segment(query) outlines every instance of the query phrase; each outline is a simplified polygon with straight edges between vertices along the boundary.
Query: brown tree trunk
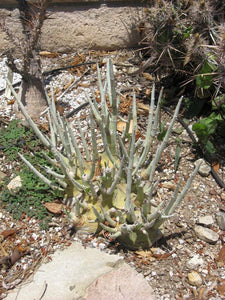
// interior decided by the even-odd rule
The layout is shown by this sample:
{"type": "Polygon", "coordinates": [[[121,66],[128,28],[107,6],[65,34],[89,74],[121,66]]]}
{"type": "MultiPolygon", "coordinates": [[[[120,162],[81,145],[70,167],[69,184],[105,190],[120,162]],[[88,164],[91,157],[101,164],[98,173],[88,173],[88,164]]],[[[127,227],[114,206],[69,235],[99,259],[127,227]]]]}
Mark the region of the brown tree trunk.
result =
{"type": "MultiPolygon", "coordinates": [[[[34,5],[27,0],[17,0],[19,6],[20,16],[20,20],[23,27],[24,38],[23,43],[19,43],[9,32],[8,34],[13,40],[23,57],[20,68],[15,63],[14,58],[12,53],[8,52],[8,65],[13,72],[21,74],[22,82],[19,95],[21,102],[22,102],[31,118],[38,120],[42,111],[46,108],[47,102],[43,78],[42,75],[40,61],[38,56],[39,40],[43,23],[46,17],[46,10],[50,0],[40,0],[34,5]]],[[[23,116],[19,111],[16,115],[21,118],[23,116]]],[[[16,109],[18,112],[18,106],[15,106],[16,109]]]]}
{"type": "MultiPolygon", "coordinates": [[[[47,103],[46,94],[44,84],[42,77],[40,63],[39,59],[33,51],[32,56],[34,57],[29,58],[25,64],[24,62],[24,68],[22,73],[21,71],[22,78],[22,82],[21,84],[19,96],[22,103],[25,107],[27,111],[31,118],[38,120],[41,113],[46,109],[47,103]]],[[[21,113],[17,113],[17,117],[21,117],[21,113]]],[[[18,107],[15,108],[18,110],[18,107]]]]}
{"type": "Polygon", "coordinates": [[[31,118],[35,119],[39,118],[41,113],[43,112],[47,105],[46,97],[45,93],[44,86],[40,78],[31,75],[28,80],[22,79],[21,89],[20,94],[21,103],[22,102],[31,118]]]}

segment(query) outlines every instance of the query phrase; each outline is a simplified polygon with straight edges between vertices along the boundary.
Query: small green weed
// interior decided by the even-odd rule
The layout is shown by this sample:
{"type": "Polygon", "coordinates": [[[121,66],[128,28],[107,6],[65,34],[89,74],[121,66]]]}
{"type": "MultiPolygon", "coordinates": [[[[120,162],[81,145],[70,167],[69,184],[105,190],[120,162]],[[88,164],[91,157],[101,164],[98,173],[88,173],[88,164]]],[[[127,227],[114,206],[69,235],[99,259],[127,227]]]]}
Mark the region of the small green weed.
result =
{"type": "Polygon", "coordinates": [[[199,88],[206,90],[210,88],[213,84],[213,77],[212,73],[216,70],[216,65],[212,63],[208,62],[210,61],[205,60],[201,69],[198,74],[196,78],[196,86],[199,88]]]}
{"type": "Polygon", "coordinates": [[[225,109],[224,100],[225,96],[223,94],[223,97],[216,98],[213,104],[212,108],[213,112],[207,117],[202,119],[198,122],[195,123],[192,128],[195,131],[202,149],[208,152],[212,154],[216,152],[216,150],[213,144],[213,137],[215,140],[215,134],[218,130],[224,138],[225,136],[224,132],[225,124],[225,109]]]}
{"type": "MultiPolygon", "coordinates": [[[[40,228],[43,229],[47,229],[49,221],[51,220],[52,214],[48,212],[44,205],[44,203],[53,201],[55,199],[59,199],[61,196],[49,189],[49,187],[40,180],[23,164],[16,169],[14,174],[15,176],[20,175],[22,182],[22,187],[15,195],[11,195],[9,191],[6,187],[7,182],[1,185],[0,205],[10,212],[15,219],[21,219],[25,213],[28,217],[34,217],[39,220],[40,228]]],[[[13,120],[9,124],[7,128],[1,130],[0,141],[1,147],[1,151],[3,151],[6,157],[6,162],[17,159],[18,157],[18,152],[23,152],[25,156],[38,168],[42,168],[43,166],[48,165],[48,163],[41,153],[41,147],[40,143],[34,135],[32,131],[21,125],[17,120],[13,120]],[[31,156],[27,154],[28,150],[33,152],[36,156],[31,156]]]]}
{"type": "Polygon", "coordinates": [[[48,222],[51,220],[52,214],[48,212],[44,205],[44,203],[53,201],[54,199],[59,198],[59,195],[55,194],[48,186],[41,181],[25,166],[23,166],[21,171],[16,173],[21,176],[22,182],[22,187],[15,195],[11,195],[7,188],[3,189],[2,193],[0,195],[1,203],[0,201],[1,206],[5,208],[8,212],[12,213],[13,217],[16,219],[21,219],[25,213],[28,217],[34,217],[39,220],[39,222],[41,229],[48,229],[48,222]]]}
{"type": "Polygon", "coordinates": [[[51,191],[49,191],[48,187],[40,181],[24,166],[22,170],[19,174],[22,180],[22,188],[15,195],[11,195],[8,189],[6,188],[2,191],[1,196],[1,206],[5,208],[8,212],[12,213],[14,219],[21,219],[25,213],[28,217],[36,217],[40,222],[40,227],[46,230],[48,222],[51,218],[51,215],[43,205],[46,202],[50,202],[54,199],[51,191]]]}
{"type": "Polygon", "coordinates": [[[18,155],[18,151],[20,151],[28,146],[31,147],[35,147],[39,145],[40,144],[39,142],[34,135],[32,131],[33,130],[28,129],[20,123],[21,122],[17,120],[13,120],[8,124],[9,125],[5,128],[0,129],[0,150],[3,151],[6,156],[6,159],[10,160],[14,160],[17,159],[18,155]]]}

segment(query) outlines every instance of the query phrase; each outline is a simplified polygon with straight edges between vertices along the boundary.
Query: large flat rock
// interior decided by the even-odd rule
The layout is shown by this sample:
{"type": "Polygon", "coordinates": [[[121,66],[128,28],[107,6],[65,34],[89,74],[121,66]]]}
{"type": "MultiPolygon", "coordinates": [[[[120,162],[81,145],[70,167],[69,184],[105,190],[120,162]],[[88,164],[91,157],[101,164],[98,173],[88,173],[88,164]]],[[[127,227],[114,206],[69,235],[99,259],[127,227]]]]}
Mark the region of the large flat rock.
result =
{"type": "Polygon", "coordinates": [[[45,290],[42,300],[74,300],[79,299],[92,300],[99,299],[97,300],[109,299],[114,300],[131,299],[154,300],[152,289],[145,280],[143,276],[123,262],[120,256],[107,254],[95,248],[84,248],[80,243],[73,243],[70,247],[62,251],[56,251],[52,256],[52,261],[41,265],[32,278],[22,285],[15,289],[7,296],[6,300],[24,300],[39,299],[45,290]]]}

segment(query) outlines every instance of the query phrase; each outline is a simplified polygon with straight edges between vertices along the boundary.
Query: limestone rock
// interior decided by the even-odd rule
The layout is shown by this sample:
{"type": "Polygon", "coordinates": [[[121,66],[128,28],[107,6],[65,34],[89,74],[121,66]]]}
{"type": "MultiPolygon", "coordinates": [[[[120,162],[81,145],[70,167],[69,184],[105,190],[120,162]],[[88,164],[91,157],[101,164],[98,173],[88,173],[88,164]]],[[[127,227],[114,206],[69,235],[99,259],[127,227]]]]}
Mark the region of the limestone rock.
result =
{"type": "Polygon", "coordinates": [[[209,243],[216,243],[218,241],[219,237],[219,235],[214,231],[208,228],[203,227],[198,225],[196,225],[194,229],[195,232],[198,238],[200,238],[200,239],[209,243]]]}
{"type": "Polygon", "coordinates": [[[208,226],[212,225],[214,222],[213,217],[209,215],[207,216],[202,216],[198,218],[198,223],[203,225],[208,226]]]}
{"type": "Polygon", "coordinates": [[[218,212],[216,215],[216,219],[220,229],[223,230],[225,230],[225,212],[218,212]]]}
{"type": "Polygon", "coordinates": [[[199,171],[198,171],[201,176],[206,177],[208,176],[211,170],[211,169],[210,165],[207,164],[204,159],[197,159],[199,160],[195,161],[194,165],[197,166],[201,161],[201,167],[200,165],[199,171]]]}
{"type": "Polygon", "coordinates": [[[17,176],[11,180],[7,186],[8,189],[11,194],[14,194],[18,192],[22,186],[22,181],[20,176],[19,175],[17,176]]]}
{"type": "Polygon", "coordinates": [[[204,260],[201,258],[199,258],[199,255],[195,255],[189,260],[188,260],[186,264],[187,268],[192,269],[196,269],[198,267],[203,265],[204,264],[204,260]]]}
{"type": "Polygon", "coordinates": [[[195,271],[191,271],[193,272],[188,273],[188,280],[190,284],[198,287],[202,284],[202,279],[199,273],[195,271]]]}

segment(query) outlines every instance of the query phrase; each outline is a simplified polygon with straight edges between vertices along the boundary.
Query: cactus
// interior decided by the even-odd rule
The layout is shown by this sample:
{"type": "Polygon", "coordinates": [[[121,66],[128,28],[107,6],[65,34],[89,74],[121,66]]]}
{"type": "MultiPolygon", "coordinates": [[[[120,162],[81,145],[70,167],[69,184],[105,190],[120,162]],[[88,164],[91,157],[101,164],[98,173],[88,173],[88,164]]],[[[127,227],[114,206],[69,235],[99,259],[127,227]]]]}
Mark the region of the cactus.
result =
{"type": "Polygon", "coordinates": [[[119,104],[120,98],[116,91],[112,63],[108,59],[106,83],[103,85],[98,67],[98,79],[101,98],[100,111],[94,93],[92,99],[87,95],[90,106],[91,149],[89,149],[80,125],[78,126],[84,153],[80,151],[77,140],[68,121],[57,113],[54,100],[48,98],[49,114],[50,136],[44,135],[30,118],[9,82],[8,83],[17,99],[19,106],[27,121],[43,144],[51,151],[54,159],[45,154],[45,156],[53,166],[58,166],[61,174],[46,166],[46,171],[54,181],[43,175],[37,170],[20,154],[19,155],[32,171],[51,188],[64,191],[64,202],[74,208],[76,216],[86,229],[92,232],[108,231],[111,239],[115,239],[129,249],[148,248],[162,236],[160,228],[164,221],[170,218],[188,190],[194,177],[199,169],[198,165],[180,193],[181,182],[180,180],[168,204],[163,201],[156,208],[152,202],[152,195],[157,186],[154,177],[155,169],[169,138],[181,104],[182,98],[178,102],[175,112],[162,143],[158,146],[157,151],[146,168],[146,161],[148,161],[152,143],[158,134],[160,105],[162,97],[162,89],[159,95],[156,107],[155,106],[155,87],[153,86],[145,139],[136,141],[137,121],[136,99],[134,94],[133,103],[125,127],[122,133],[117,132],[117,124],[119,117],[119,104]],[[100,132],[103,145],[103,149],[100,153],[96,141],[96,128],[100,132]],[[105,100],[109,99],[109,108],[105,100]],[[133,132],[128,132],[131,127],[133,132]]]}

